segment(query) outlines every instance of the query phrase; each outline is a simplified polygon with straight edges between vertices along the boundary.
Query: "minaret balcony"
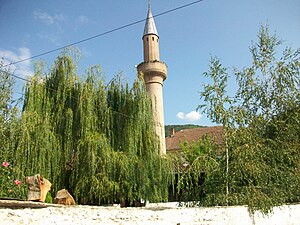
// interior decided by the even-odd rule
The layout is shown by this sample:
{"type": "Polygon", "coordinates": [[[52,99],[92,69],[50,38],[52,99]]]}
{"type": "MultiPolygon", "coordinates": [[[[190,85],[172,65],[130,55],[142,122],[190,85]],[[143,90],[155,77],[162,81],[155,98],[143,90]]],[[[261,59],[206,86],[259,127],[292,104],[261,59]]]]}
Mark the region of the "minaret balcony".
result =
{"type": "Polygon", "coordinates": [[[163,62],[155,60],[156,61],[152,61],[144,62],[140,63],[137,67],[138,73],[140,73],[144,74],[144,76],[148,75],[153,76],[153,77],[158,76],[162,77],[163,81],[166,80],[167,76],[167,65],[163,62]]]}

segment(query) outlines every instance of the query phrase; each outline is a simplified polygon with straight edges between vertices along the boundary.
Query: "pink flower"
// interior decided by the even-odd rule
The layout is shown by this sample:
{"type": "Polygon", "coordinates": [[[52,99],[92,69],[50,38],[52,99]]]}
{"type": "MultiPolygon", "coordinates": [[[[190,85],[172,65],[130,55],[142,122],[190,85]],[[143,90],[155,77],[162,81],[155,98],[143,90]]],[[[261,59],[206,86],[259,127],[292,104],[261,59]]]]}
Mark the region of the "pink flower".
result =
{"type": "Polygon", "coordinates": [[[14,181],[17,186],[18,184],[19,189],[21,187],[19,186],[23,183],[19,180],[17,179],[14,181]]]}
{"type": "Polygon", "coordinates": [[[3,161],[2,166],[7,167],[10,165],[8,162],[4,162],[3,161]]]}

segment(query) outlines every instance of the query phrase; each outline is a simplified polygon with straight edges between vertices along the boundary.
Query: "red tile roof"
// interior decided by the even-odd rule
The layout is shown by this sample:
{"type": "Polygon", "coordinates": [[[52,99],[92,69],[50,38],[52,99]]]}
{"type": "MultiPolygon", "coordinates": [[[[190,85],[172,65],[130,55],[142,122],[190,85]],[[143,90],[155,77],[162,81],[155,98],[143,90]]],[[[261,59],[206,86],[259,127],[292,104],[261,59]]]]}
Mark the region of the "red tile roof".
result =
{"type": "Polygon", "coordinates": [[[166,140],[166,149],[168,153],[168,151],[172,151],[179,150],[180,148],[180,143],[182,143],[186,140],[188,143],[195,142],[196,142],[205,137],[206,135],[210,137],[216,141],[216,144],[220,145],[223,143],[222,134],[222,126],[214,126],[212,127],[205,127],[199,128],[185,129],[175,133],[175,134],[169,137],[166,137],[165,142],[166,140]]]}

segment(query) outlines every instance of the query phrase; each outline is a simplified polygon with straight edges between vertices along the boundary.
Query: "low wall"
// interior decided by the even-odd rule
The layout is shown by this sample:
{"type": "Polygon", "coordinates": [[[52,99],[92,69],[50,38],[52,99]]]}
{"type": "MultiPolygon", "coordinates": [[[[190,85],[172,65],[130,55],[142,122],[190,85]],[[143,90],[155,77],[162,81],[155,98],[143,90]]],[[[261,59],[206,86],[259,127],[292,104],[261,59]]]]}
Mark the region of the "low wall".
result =
{"type": "Polygon", "coordinates": [[[168,203],[164,204],[148,204],[147,207],[141,208],[98,207],[90,206],[62,206],[52,205],[42,208],[27,208],[17,209],[0,207],[0,225],[27,224],[48,225],[55,224],[59,225],[80,224],[88,225],[93,224],[116,224],[120,225],[147,224],[157,224],[161,225],[165,224],[184,225],[188,224],[207,225],[293,225],[300,224],[300,205],[287,205],[274,208],[273,213],[265,216],[257,212],[253,215],[249,214],[247,207],[243,206],[232,207],[192,208],[183,208],[179,207],[174,203],[168,203]]]}

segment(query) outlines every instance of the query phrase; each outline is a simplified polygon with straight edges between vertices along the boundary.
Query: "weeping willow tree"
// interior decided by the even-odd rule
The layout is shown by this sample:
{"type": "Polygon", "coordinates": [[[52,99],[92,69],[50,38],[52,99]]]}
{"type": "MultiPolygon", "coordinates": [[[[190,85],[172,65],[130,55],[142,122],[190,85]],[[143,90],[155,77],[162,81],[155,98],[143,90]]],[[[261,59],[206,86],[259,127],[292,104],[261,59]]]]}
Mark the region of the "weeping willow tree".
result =
{"type": "Polygon", "coordinates": [[[90,204],[98,204],[118,202],[132,202],[139,199],[147,199],[151,201],[162,201],[167,200],[168,188],[172,178],[171,165],[168,160],[158,155],[159,147],[152,116],[151,103],[145,91],[143,83],[138,78],[130,89],[129,84],[123,84],[120,78],[114,79],[109,86],[104,86],[104,79],[98,66],[92,67],[87,69],[83,80],[78,76],[71,56],[65,53],[57,58],[50,73],[43,76],[41,67],[36,68],[35,75],[27,86],[23,110],[19,128],[19,134],[15,150],[17,164],[23,176],[39,173],[48,178],[53,184],[52,194],[62,188],[67,188],[75,197],[79,203],[90,204]]]}

